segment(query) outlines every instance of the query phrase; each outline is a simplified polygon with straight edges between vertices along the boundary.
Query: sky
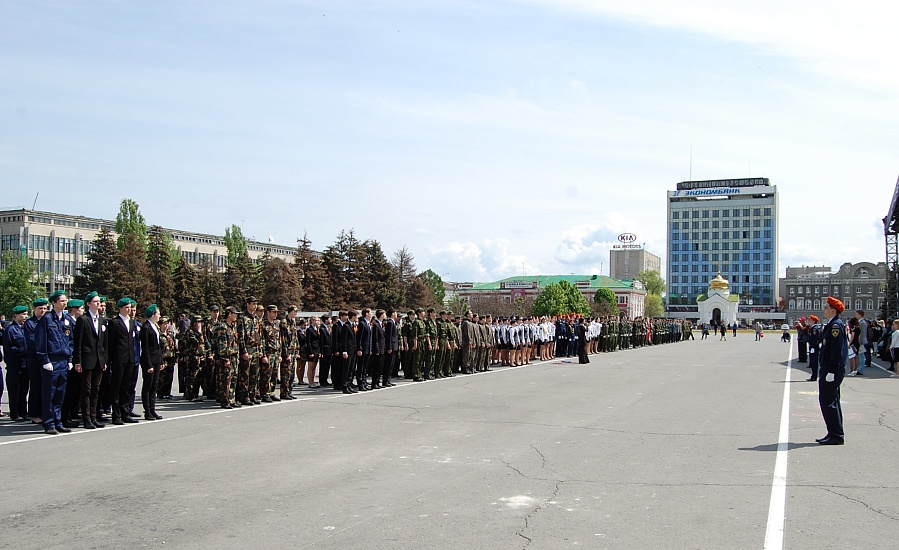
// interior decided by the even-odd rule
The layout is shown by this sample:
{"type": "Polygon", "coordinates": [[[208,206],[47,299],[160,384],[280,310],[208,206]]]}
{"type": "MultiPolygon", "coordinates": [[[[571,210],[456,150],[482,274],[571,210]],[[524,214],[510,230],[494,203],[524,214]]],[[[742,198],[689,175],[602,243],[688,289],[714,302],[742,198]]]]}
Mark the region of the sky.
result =
{"type": "Polygon", "coordinates": [[[220,235],[233,223],[247,236],[292,246],[304,233],[320,251],[344,229],[380,242],[388,256],[406,246],[420,270],[432,269],[448,281],[491,281],[520,274],[609,274],[609,252],[619,233],[632,232],[649,251],[666,258],[666,192],[685,180],[766,177],[778,188],[780,211],[780,275],[789,266],[885,260],[882,219],[888,212],[899,170],[899,35],[893,27],[899,13],[896,3],[859,1],[778,2],[541,0],[328,1],[54,2],[0,0],[0,208],[31,208],[38,193],[37,210],[113,219],[123,198],[135,199],[149,224],[220,235]]]}

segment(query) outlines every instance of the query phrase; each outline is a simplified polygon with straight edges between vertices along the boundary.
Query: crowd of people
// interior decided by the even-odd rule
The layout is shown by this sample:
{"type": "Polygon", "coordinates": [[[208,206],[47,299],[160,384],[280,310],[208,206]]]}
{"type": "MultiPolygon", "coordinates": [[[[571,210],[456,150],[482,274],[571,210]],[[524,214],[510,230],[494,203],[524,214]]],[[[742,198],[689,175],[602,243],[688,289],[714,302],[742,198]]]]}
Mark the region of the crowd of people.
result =
{"type": "Polygon", "coordinates": [[[81,299],[70,299],[59,290],[30,304],[14,307],[11,321],[3,327],[2,348],[11,421],[39,423],[47,434],[66,433],[77,427],[88,429],[138,422],[141,415],[135,412],[138,379],[142,380],[140,399],[144,421],[160,420],[156,402],[172,399],[175,380],[184,401],[209,402],[226,409],[293,399],[296,387],[327,388],[349,394],[389,387],[401,376],[414,382],[486,371],[497,365],[515,367],[539,360],[578,356],[580,363],[589,363],[589,355],[692,339],[692,324],[681,320],[570,315],[496,318],[467,311],[463,316],[433,308],[412,310],[403,315],[392,309],[361,309],[301,318],[296,307],[260,306],[257,297],[247,296],[243,309],[212,306],[206,316],[182,314],[173,321],[154,303],[144,308],[138,321],[138,302],[125,296],[115,303],[115,315],[107,315],[107,299],[93,291],[81,299]]]}

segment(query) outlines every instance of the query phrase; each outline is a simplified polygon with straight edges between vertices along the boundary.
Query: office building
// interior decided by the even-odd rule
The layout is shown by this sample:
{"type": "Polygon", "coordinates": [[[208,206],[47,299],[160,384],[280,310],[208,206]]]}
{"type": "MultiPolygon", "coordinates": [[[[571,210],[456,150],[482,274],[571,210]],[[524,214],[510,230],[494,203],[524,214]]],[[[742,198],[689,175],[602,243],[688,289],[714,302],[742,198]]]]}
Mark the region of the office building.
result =
{"type": "Polygon", "coordinates": [[[610,276],[615,279],[626,281],[631,280],[637,277],[641,271],[657,271],[661,276],[661,258],[642,248],[642,246],[636,245],[635,247],[629,248],[613,248],[610,252],[610,276]]]}
{"type": "Polygon", "coordinates": [[[867,262],[852,263],[846,262],[835,273],[827,266],[786,267],[786,277],[780,279],[780,291],[786,306],[786,321],[792,325],[802,317],[808,318],[812,313],[823,319],[823,305],[829,295],[838,298],[844,303],[846,310],[844,319],[854,315],[856,310],[864,310],[867,318],[872,319],[880,317],[886,295],[886,262],[875,263],[867,262]]]}

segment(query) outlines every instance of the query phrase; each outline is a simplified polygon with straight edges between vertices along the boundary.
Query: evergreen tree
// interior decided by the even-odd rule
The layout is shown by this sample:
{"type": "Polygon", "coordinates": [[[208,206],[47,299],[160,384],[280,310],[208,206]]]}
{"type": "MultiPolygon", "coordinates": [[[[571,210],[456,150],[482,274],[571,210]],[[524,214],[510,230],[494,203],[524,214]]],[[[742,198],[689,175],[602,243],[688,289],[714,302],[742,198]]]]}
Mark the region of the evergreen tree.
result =
{"type": "Polygon", "coordinates": [[[407,307],[412,308],[420,308],[437,307],[441,305],[436,302],[433,293],[423,278],[417,275],[412,279],[406,295],[407,307]]]}
{"type": "Polygon", "coordinates": [[[342,230],[334,243],[326,248],[322,254],[322,263],[326,271],[330,286],[334,309],[358,308],[364,302],[363,285],[365,267],[364,263],[365,253],[364,249],[352,230],[348,232],[342,230]]]}
{"type": "Polygon", "coordinates": [[[11,311],[15,306],[24,305],[28,307],[30,312],[33,300],[46,294],[46,289],[43,285],[47,276],[40,276],[37,272],[35,263],[25,254],[7,250],[3,255],[2,261],[3,267],[0,271],[0,311],[11,319],[11,311]]]}
{"type": "Polygon", "coordinates": [[[414,263],[414,257],[405,246],[394,253],[391,263],[392,263],[398,282],[398,302],[405,308],[416,306],[415,300],[411,299],[409,295],[413,282],[416,277],[416,271],[414,263]]]}
{"type": "Polygon", "coordinates": [[[181,305],[176,301],[172,273],[173,269],[172,260],[172,252],[174,248],[171,235],[158,225],[154,225],[149,230],[147,244],[147,262],[150,272],[150,277],[156,296],[157,303],[165,315],[173,316],[175,308],[181,305]]]}
{"type": "Polygon", "coordinates": [[[123,250],[126,238],[132,234],[136,235],[142,246],[146,248],[147,240],[147,226],[144,217],[139,211],[139,204],[130,199],[122,199],[119,212],[116,218],[115,231],[118,236],[117,243],[118,250],[123,250]]]}
{"type": "Polygon", "coordinates": [[[366,254],[365,263],[367,267],[365,271],[366,277],[366,303],[375,308],[381,308],[385,309],[398,307],[400,303],[399,281],[393,266],[387,259],[379,242],[375,240],[367,240],[363,244],[366,254]]]}
{"type": "Polygon", "coordinates": [[[177,306],[180,310],[184,310],[192,314],[200,314],[206,310],[206,305],[200,275],[197,269],[192,266],[184,257],[181,257],[179,263],[174,272],[172,278],[174,296],[177,306]]]}
{"type": "Polygon", "coordinates": [[[311,242],[305,233],[303,238],[298,240],[298,246],[293,266],[301,280],[303,303],[303,309],[307,311],[330,311],[332,307],[332,300],[330,292],[330,286],[326,270],[319,255],[311,247],[311,242]]]}
{"type": "Polygon", "coordinates": [[[300,305],[302,297],[302,287],[300,279],[290,265],[282,259],[276,258],[266,262],[262,271],[262,278],[264,282],[264,287],[261,298],[264,305],[275,304],[282,310],[291,305],[300,305]]]}
{"type": "Polygon", "coordinates": [[[204,258],[200,263],[198,267],[198,284],[203,298],[204,312],[214,305],[219,306],[221,310],[228,305],[224,299],[224,278],[212,262],[204,258]]]}
{"type": "MultiPolygon", "coordinates": [[[[132,233],[126,237],[123,246],[114,263],[115,276],[108,295],[112,303],[124,296],[130,297],[138,302],[138,313],[142,314],[144,307],[156,302],[156,293],[152,282],[151,273],[146,260],[148,252],[137,234],[132,233]]],[[[164,315],[171,313],[163,310],[164,315]]]]}
{"type": "Polygon", "coordinates": [[[86,261],[82,263],[79,273],[74,276],[73,292],[77,297],[82,297],[91,291],[95,291],[104,296],[108,296],[110,300],[115,301],[113,289],[118,283],[116,266],[118,251],[112,234],[107,228],[103,227],[93,242],[91,250],[86,254],[86,261]]]}
{"type": "Polygon", "coordinates": [[[428,269],[418,275],[425,283],[434,295],[433,301],[438,304],[443,304],[445,297],[445,289],[443,280],[437,273],[430,269],[428,269]]]}

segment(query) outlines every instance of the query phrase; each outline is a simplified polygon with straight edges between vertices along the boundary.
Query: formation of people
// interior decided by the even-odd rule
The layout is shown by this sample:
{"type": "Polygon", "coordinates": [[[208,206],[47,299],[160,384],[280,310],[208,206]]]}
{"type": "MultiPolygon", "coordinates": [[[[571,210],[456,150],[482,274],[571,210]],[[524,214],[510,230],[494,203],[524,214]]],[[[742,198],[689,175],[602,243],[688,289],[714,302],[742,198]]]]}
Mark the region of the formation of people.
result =
{"type": "Polygon", "coordinates": [[[403,315],[392,309],[343,310],[336,314],[299,318],[297,307],[261,306],[255,296],[246,297],[244,308],[212,306],[206,316],[183,314],[174,322],[153,303],[139,312],[137,301],[124,296],[115,303],[115,314],[107,315],[107,299],[92,291],[82,299],[71,299],[59,291],[12,310],[12,321],[4,328],[2,353],[7,366],[6,383],[11,421],[39,423],[47,434],[67,433],[74,428],[97,429],[111,422],[116,425],[161,419],[156,402],[171,399],[176,378],[183,400],[212,403],[227,409],[295,398],[294,389],[303,386],[353,393],[389,387],[400,377],[417,382],[485,371],[499,365],[514,367],[555,358],[577,356],[583,364],[594,354],[692,339],[692,324],[680,320],[567,315],[548,317],[495,317],[468,312],[462,316],[433,308],[412,310],[403,315]],[[143,415],[136,413],[138,379],[143,415]]]}

